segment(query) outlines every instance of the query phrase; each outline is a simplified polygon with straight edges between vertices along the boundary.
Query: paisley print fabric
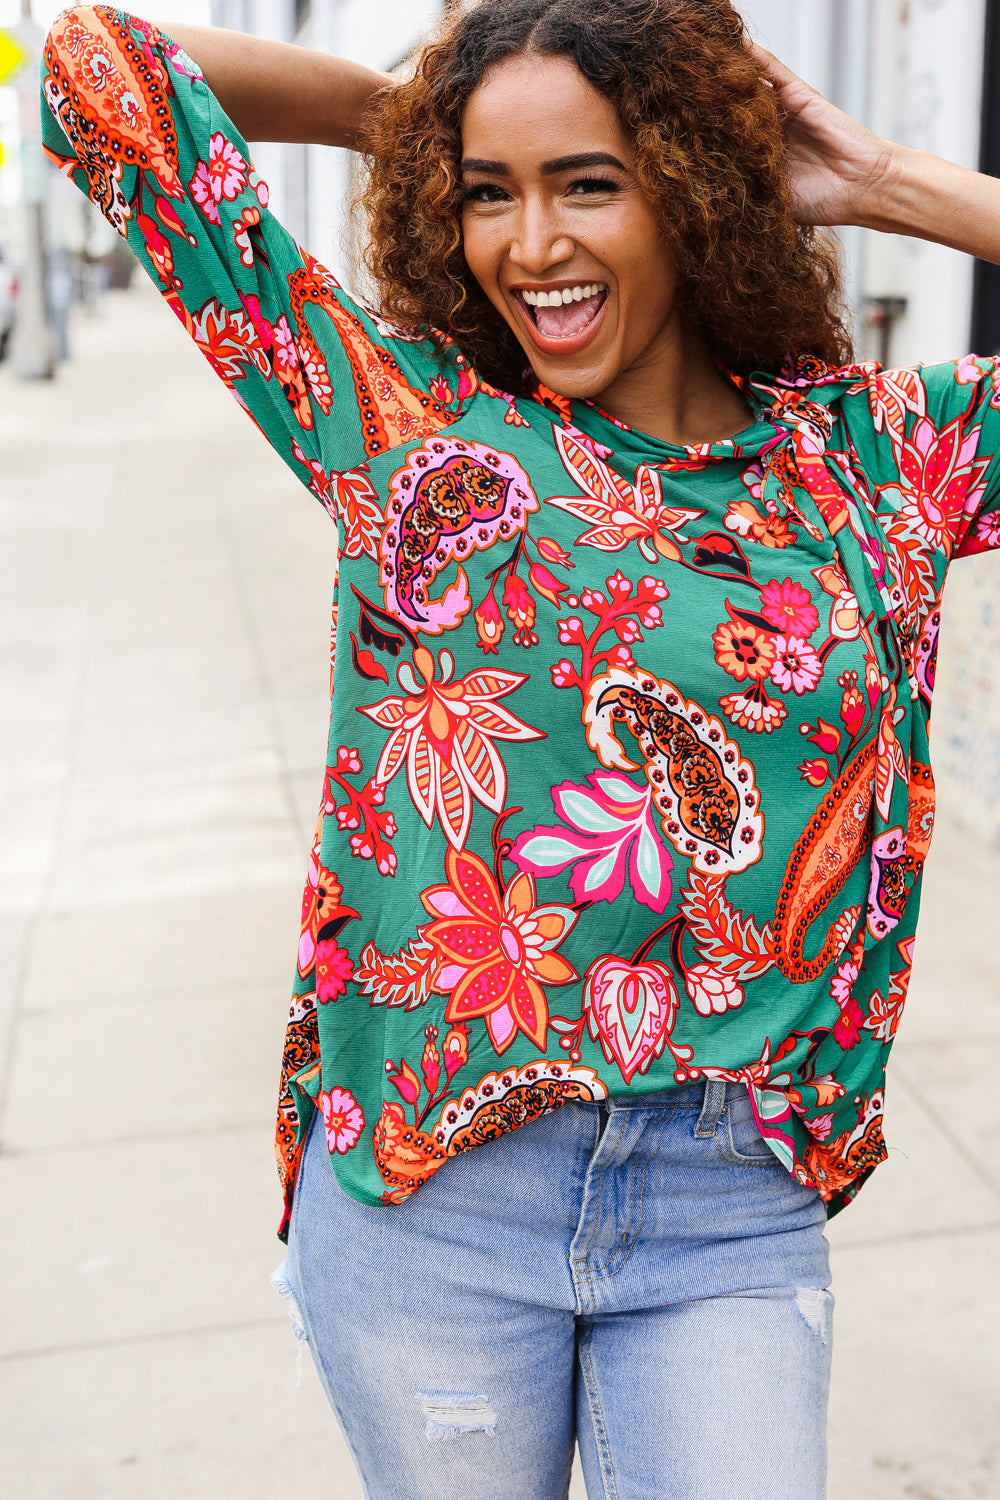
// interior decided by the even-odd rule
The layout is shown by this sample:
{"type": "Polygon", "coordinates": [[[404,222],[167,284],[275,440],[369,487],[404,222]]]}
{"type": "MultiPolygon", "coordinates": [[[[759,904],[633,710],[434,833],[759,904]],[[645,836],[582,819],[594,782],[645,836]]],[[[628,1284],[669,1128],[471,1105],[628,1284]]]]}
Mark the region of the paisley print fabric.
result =
{"type": "Polygon", "coordinates": [[[402,1201],[454,1156],[563,1104],[718,1079],[746,1086],[764,1138],[787,1169],[839,1210],[886,1154],[881,1129],[885,1065],[904,1005],[934,800],[927,740],[943,582],[951,557],[1000,546],[1000,374],[992,359],[892,372],[871,364],[832,370],[805,356],[740,383],[752,418],[730,441],[676,448],[542,387],[514,396],[484,384],[458,349],[396,329],[353,300],[275,221],[249,152],[190,59],[151,25],[102,6],[67,10],[50,32],[42,72],[48,155],[103,208],[215,370],[338,527],[340,565],[329,753],[306,886],[278,1114],[277,1163],[290,1199],[306,1125],[317,1108],[340,1183],[361,1202],[402,1201]]]}

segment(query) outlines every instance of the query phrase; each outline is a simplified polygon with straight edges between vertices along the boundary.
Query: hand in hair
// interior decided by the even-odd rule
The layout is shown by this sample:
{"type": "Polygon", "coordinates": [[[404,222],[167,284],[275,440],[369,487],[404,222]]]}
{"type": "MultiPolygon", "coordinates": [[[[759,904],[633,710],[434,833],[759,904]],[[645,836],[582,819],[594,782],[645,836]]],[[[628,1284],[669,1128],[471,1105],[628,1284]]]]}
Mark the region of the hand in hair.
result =
{"type": "Polygon", "coordinates": [[[761,46],[747,43],[763,77],[776,91],[782,112],[794,213],[798,222],[808,225],[843,225],[869,221],[872,202],[895,173],[897,148],[836,107],[761,46]]]}
{"type": "Polygon", "coordinates": [[[781,106],[794,213],[800,224],[819,225],[851,224],[943,244],[988,261],[1000,264],[1000,181],[932,155],[882,139],[830,103],[763,48],[753,45],[748,47],[764,78],[774,89],[781,106]]]}

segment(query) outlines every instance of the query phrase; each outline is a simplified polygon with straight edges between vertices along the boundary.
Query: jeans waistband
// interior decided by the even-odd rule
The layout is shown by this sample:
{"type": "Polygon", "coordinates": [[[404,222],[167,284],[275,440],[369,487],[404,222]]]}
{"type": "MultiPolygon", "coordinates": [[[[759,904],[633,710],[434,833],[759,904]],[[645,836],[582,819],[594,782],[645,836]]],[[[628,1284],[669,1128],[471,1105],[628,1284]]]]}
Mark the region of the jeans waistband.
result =
{"type": "Polygon", "coordinates": [[[632,1093],[608,1099],[605,1106],[611,1111],[649,1109],[670,1107],[703,1108],[715,1107],[720,1110],[728,1100],[746,1097],[746,1085],[718,1080],[706,1080],[643,1094],[632,1093]]]}

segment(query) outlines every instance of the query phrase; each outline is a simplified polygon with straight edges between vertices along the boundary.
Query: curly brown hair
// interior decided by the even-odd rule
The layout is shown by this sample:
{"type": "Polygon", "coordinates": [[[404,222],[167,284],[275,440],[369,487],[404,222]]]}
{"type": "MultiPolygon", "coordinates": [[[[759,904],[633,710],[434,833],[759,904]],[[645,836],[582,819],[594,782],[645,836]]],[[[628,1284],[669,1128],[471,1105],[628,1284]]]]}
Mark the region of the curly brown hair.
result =
{"type": "Polygon", "coordinates": [[[364,148],[368,168],[362,199],[371,230],[365,257],[385,315],[410,329],[448,334],[491,383],[518,390],[525,376],[525,354],[466,266],[462,243],[460,183],[461,123],[465,105],[491,67],[524,54],[569,57],[593,86],[613,104],[634,146],[637,181],[659,214],[664,242],[676,265],[681,303],[719,360],[736,372],[777,371],[793,350],[833,363],[849,361],[852,347],[841,316],[839,264],[834,244],[793,221],[779,106],[746,47],[743,22],[728,0],[482,0],[447,21],[441,34],[422,51],[413,78],[376,94],[366,122],[364,148]]]}

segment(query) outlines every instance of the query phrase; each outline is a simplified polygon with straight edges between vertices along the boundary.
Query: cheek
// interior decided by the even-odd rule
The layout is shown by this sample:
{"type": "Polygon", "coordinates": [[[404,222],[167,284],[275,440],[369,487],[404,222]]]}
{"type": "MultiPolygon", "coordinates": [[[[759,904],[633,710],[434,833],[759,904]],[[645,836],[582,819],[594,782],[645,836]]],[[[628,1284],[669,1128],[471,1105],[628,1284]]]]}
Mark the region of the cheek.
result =
{"type": "Polygon", "coordinates": [[[490,233],[490,226],[469,213],[462,218],[462,237],[464,257],[469,270],[489,297],[495,295],[497,255],[495,243],[496,236],[490,233]]]}

